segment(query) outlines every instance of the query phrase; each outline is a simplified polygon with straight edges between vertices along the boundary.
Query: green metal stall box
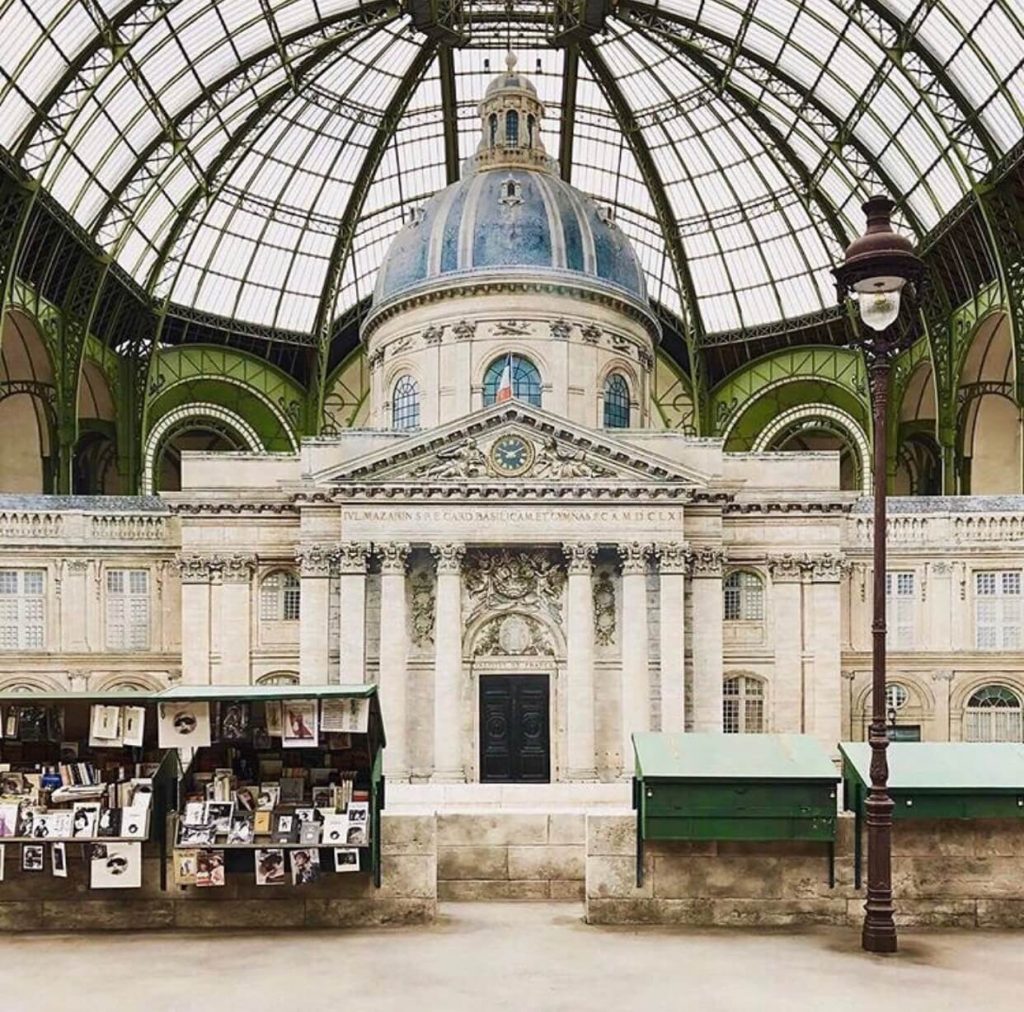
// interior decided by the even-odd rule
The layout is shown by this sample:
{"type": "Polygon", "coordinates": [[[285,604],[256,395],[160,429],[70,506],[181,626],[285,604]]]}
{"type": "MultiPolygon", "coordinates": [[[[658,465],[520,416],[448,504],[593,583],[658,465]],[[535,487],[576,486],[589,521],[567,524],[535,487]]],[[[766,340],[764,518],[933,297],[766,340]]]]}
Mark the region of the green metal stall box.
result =
{"type": "MultiPolygon", "coordinates": [[[[1003,818],[1024,820],[1024,743],[944,743],[890,742],[887,752],[889,770],[888,791],[894,802],[893,821],[912,819],[923,820],[953,819],[958,820],[1003,818]]],[[[861,887],[862,829],[865,817],[865,801],[870,789],[870,745],[865,742],[839,744],[843,761],[844,807],[855,814],[855,885],[861,887]]]]}
{"type": "Polygon", "coordinates": [[[635,755],[633,802],[637,817],[637,885],[643,882],[644,849],[646,841],[694,840],[763,841],[787,840],[820,841],[828,845],[830,885],[834,884],[834,851],[839,773],[818,739],[799,735],[746,735],[642,732],[632,735],[635,755]]]}

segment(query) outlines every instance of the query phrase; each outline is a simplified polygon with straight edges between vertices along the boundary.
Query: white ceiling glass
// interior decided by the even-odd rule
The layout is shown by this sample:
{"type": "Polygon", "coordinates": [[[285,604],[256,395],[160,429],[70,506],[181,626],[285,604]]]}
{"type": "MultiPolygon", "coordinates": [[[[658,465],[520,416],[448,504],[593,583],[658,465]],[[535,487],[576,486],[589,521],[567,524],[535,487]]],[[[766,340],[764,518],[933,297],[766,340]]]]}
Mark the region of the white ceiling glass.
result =
{"type": "MultiPolygon", "coordinates": [[[[1024,140],[1024,0],[620,0],[605,29],[580,44],[578,61],[552,43],[552,2],[516,2],[510,24],[504,0],[476,0],[462,10],[468,44],[451,52],[459,158],[472,152],[478,131],[476,104],[510,42],[547,107],[545,144],[559,159],[566,74],[576,66],[571,182],[615,210],[647,270],[652,298],[705,334],[744,330],[828,308],[835,301],[829,271],[846,241],[861,231],[860,203],[870,192],[887,192],[900,202],[900,225],[921,239],[1024,140]]],[[[130,275],[159,301],[290,332],[321,331],[368,296],[387,246],[411,209],[446,184],[444,71],[435,42],[416,32],[396,2],[334,0],[0,0],[0,142],[130,275]]]]}

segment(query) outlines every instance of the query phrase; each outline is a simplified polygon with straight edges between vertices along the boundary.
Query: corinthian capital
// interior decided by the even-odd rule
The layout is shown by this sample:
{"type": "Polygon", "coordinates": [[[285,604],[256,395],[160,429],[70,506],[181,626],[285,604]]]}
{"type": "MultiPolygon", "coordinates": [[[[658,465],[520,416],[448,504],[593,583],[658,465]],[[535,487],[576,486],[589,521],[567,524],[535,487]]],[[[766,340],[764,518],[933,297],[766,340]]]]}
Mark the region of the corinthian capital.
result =
{"type": "Polygon", "coordinates": [[[653,547],[649,544],[636,542],[617,545],[617,550],[621,560],[623,574],[645,573],[647,560],[653,547]]]}
{"type": "Polygon", "coordinates": [[[825,553],[819,556],[809,557],[810,568],[812,573],[813,580],[817,582],[838,582],[843,575],[846,565],[844,558],[830,553],[825,553]]]}
{"type": "Polygon", "coordinates": [[[181,583],[207,583],[215,571],[219,571],[223,564],[218,557],[196,555],[181,555],[174,561],[181,575],[181,583]]]}
{"type": "Polygon", "coordinates": [[[404,573],[407,559],[411,549],[409,543],[384,543],[375,545],[375,550],[381,560],[381,572],[386,573],[404,573]]]}
{"type": "Polygon", "coordinates": [[[721,578],[724,555],[723,550],[706,547],[700,547],[689,552],[689,566],[692,577],[697,578],[721,578]]]}
{"type": "Polygon", "coordinates": [[[788,553],[769,558],[768,563],[769,571],[774,582],[790,582],[800,580],[806,567],[805,559],[799,555],[788,553]]]}
{"type": "Polygon", "coordinates": [[[465,546],[461,544],[450,543],[432,545],[430,549],[435,558],[438,573],[460,573],[461,563],[465,553],[465,546]]]}
{"type": "Polygon", "coordinates": [[[690,554],[685,543],[673,541],[659,543],[654,547],[659,563],[661,572],[665,574],[678,574],[687,572],[690,554]]]}
{"type": "Polygon", "coordinates": [[[338,551],[330,546],[318,544],[309,544],[296,552],[296,559],[300,566],[300,572],[303,577],[329,577],[335,570],[337,563],[338,551]]]}
{"type": "Polygon", "coordinates": [[[245,583],[250,581],[256,569],[257,561],[255,554],[236,553],[223,560],[222,579],[227,582],[236,583],[245,583]]]}
{"type": "Polygon", "coordinates": [[[567,559],[568,565],[568,571],[570,575],[587,575],[591,573],[593,560],[597,552],[597,544],[589,542],[564,542],[562,546],[562,550],[567,559]]]}
{"type": "Polygon", "coordinates": [[[370,545],[362,542],[348,542],[340,545],[338,549],[339,571],[344,574],[365,574],[367,561],[370,554],[370,545]]]}

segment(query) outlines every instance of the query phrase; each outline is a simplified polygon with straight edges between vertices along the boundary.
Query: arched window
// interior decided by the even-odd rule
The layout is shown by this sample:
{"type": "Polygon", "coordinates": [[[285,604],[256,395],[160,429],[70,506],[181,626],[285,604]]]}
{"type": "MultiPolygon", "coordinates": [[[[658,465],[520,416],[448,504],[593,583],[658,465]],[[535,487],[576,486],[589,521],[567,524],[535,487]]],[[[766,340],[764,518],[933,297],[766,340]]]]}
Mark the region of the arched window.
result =
{"type": "Polygon", "coordinates": [[[741,620],[748,621],[761,621],[764,617],[764,585],[759,575],[749,571],[735,571],[728,574],[723,582],[724,606],[724,619],[731,621],[741,620]]]}
{"type": "Polygon", "coordinates": [[[514,397],[538,407],[541,407],[542,385],[540,373],[530,360],[518,355],[511,354],[501,356],[492,362],[485,373],[483,387],[483,404],[487,406],[514,397]]]}
{"type": "Polygon", "coordinates": [[[527,146],[531,148],[534,146],[535,128],[535,119],[533,115],[529,115],[527,118],[527,146]]]}
{"type": "Polygon", "coordinates": [[[489,138],[489,143],[491,148],[495,147],[496,141],[498,120],[497,115],[492,113],[489,118],[488,122],[489,138]]]}
{"type": "Polygon", "coordinates": [[[965,741],[980,742],[1021,742],[1024,737],[1022,730],[1022,704],[1020,698],[1010,689],[1001,685],[989,685],[977,690],[967,702],[963,736],[965,741]]]}
{"type": "Polygon", "coordinates": [[[612,373],[607,377],[604,387],[604,427],[609,428],[628,428],[630,424],[630,395],[628,383],[624,376],[620,373],[612,373]]]}
{"type": "Polygon", "coordinates": [[[517,112],[510,110],[506,112],[505,123],[505,141],[507,146],[514,146],[518,145],[519,116],[517,112]]]}
{"type": "Polygon", "coordinates": [[[728,733],[761,733],[765,732],[764,719],[764,684],[760,679],[745,675],[738,675],[725,678],[723,684],[723,732],[728,733]]]}
{"type": "Polygon", "coordinates": [[[904,708],[907,704],[909,700],[909,693],[905,686],[899,683],[891,682],[886,684],[885,700],[887,713],[894,710],[898,711],[904,708]]]}
{"type": "Polygon", "coordinates": [[[300,679],[297,673],[289,671],[278,671],[265,674],[256,679],[256,684],[265,686],[274,685],[292,685],[299,684],[300,679]]]}
{"type": "Polygon", "coordinates": [[[395,383],[392,400],[392,428],[398,430],[408,430],[418,428],[420,424],[420,400],[418,384],[414,377],[408,374],[403,374],[395,383]]]}
{"type": "Polygon", "coordinates": [[[262,620],[273,621],[294,621],[300,618],[300,582],[297,576],[292,572],[280,570],[269,574],[263,579],[260,589],[260,616],[262,620]]]}

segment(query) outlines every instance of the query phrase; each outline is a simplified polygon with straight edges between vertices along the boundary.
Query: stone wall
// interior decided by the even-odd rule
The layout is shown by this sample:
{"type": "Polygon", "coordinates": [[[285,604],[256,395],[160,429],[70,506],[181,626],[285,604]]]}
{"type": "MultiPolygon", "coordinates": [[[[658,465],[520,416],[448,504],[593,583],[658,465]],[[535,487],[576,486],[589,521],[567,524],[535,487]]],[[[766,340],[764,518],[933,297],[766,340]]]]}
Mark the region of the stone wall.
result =
{"type": "Polygon", "coordinates": [[[442,900],[582,900],[584,889],[585,841],[585,815],[581,813],[543,814],[490,814],[453,813],[437,815],[438,897],[442,900]]]}
{"type": "MultiPolygon", "coordinates": [[[[253,876],[251,852],[232,852],[242,868],[233,871],[229,862],[225,887],[203,888],[174,886],[169,865],[167,891],[160,889],[160,855],[155,844],[145,844],[142,888],[127,890],[90,890],[88,864],[81,845],[67,844],[68,878],[54,878],[47,858],[44,872],[21,872],[20,845],[7,845],[5,877],[0,884],[0,931],[136,930],[147,929],[254,929],[316,927],[342,927],[426,922],[435,919],[437,903],[437,852],[434,816],[390,816],[384,813],[382,846],[383,874],[381,889],[375,889],[369,872],[338,874],[326,867],[317,883],[306,886],[256,887],[253,876]]],[[[332,854],[329,847],[321,849],[322,861],[332,854]]]]}
{"type": "MultiPolygon", "coordinates": [[[[645,856],[645,881],[638,889],[635,883],[635,818],[630,815],[592,815],[587,817],[586,920],[595,924],[645,923],[743,927],[827,924],[857,926],[863,921],[864,890],[853,886],[853,818],[841,817],[836,848],[836,886],[828,888],[826,845],[800,842],[681,842],[648,844],[645,856]]],[[[893,840],[893,882],[897,923],[906,926],[979,927],[1024,927],[1024,824],[1010,820],[948,821],[897,822],[893,840]]]]}

